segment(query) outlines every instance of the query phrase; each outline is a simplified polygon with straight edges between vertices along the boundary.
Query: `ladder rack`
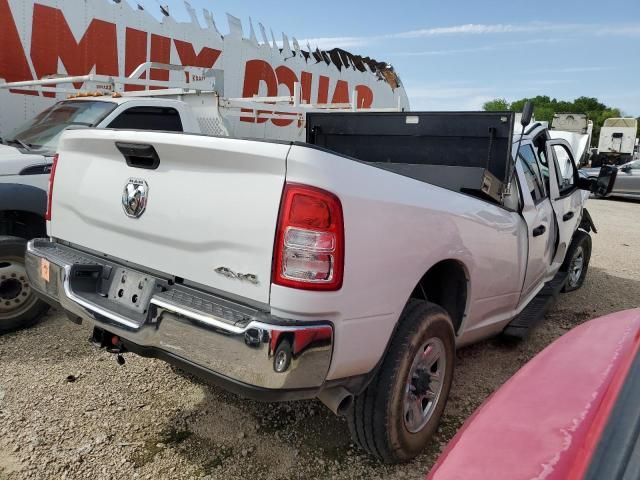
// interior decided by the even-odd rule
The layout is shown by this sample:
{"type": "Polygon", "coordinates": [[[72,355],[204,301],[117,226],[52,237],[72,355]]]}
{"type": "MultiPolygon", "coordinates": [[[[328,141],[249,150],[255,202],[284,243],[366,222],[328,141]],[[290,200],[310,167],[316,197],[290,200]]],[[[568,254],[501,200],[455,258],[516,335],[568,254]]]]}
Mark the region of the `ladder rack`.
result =
{"type": "Polygon", "coordinates": [[[0,79],[0,88],[26,90],[48,93],[57,93],[76,94],[84,90],[77,88],[61,88],[56,85],[65,84],[90,83],[95,84],[95,91],[106,95],[115,93],[123,94],[127,85],[145,87],[145,91],[150,91],[151,88],[172,89],[178,89],[197,92],[206,91],[214,91],[217,84],[222,84],[222,71],[214,69],[153,62],[141,63],[128,77],[91,74],[76,76],[50,75],[38,80],[23,81],[7,83],[0,79]],[[154,80],[150,79],[150,70],[178,71],[185,74],[185,82],[154,80]],[[144,74],[145,78],[141,78],[144,74]]]}
{"type": "Polygon", "coordinates": [[[358,105],[357,90],[352,91],[352,103],[306,103],[302,101],[302,88],[299,82],[294,83],[292,96],[262,96],[225,98],[218,93],[224,90],[223,70],[216,69],[150,62],[141,63],[128,77],[91,74],[76,76],[51,75],[39,80],[24,81],[7,83],[0,79],[0,89],[10,89],[34,91],[41,93],[59,93],[78,96],[98,96],[111,95],[115,97],[151,97],[192,95],[213,95],[214,99],[212,108],[216,109],[218,115],[234,117],[252,117],[256,119],[273,119],[296,120],[303,126],[307,112],[345,111],[364,112],[395,112],[402,111],[400,97],[397,106],[382,108],[363,108],[358,105]],[[151,70],[164,70],[170,72],[181,72],[185,74],[185,82],[157,80],[150,79],[151,70]],[[80,84],[90,84],[91,89],[67,88],[59,86],[80,84]],[[142,86],[145,90],[126,91],[126,86],[142,86]]]}

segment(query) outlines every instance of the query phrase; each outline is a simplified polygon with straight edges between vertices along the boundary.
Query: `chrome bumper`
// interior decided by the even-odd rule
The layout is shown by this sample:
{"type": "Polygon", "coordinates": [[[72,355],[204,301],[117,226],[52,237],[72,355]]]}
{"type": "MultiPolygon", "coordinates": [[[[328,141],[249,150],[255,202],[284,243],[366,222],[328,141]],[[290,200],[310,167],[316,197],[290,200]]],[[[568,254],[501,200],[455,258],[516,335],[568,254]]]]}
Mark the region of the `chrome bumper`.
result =
{"type": "Polygon", "coordinates": [[[33,289],[49,302],[58,304],[73,317],[78,317],[96,327],[121,338],[126,346],[131,345],[131,350],[179,364],[192,366],[206,374],[218,377],[225,381],[252,388],[283,391],[306,390],[312,392],[299,398],[312,397],[323,385],[331,362],[333,338],[333,328],[329,322],[300,323],[276,318],[252,308],[187,287],[172,285],[165,279],[47,240],[36,239],[28,243],[26,257],[26,269],[33,289]],[[155,287],[148,300],[148,309],[135,311],[100,294],[100,283],[108,285],[116,279],[115,271],[124,269],[153,278],[155,287]],[[43,278],[42,264],[48,262],[48,282],[43,278]]]}

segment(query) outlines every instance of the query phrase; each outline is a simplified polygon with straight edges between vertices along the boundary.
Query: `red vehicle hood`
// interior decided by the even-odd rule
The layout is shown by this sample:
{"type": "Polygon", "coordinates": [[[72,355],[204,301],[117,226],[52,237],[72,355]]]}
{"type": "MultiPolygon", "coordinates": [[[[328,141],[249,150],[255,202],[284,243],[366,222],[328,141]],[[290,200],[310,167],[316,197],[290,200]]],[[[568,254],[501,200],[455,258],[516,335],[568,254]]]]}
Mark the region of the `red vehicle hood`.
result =
{"type": "Polygon", "coordinates": [[[428,476],[427,480],[480,479],[504,480],[533,479],[562,480],[582,477],[630,366],[640,347],[640,310],[632,310],[602,317],[579,326],[553,343],[528,363],[486,401],[466,423],[450,443],[428,476]]]}

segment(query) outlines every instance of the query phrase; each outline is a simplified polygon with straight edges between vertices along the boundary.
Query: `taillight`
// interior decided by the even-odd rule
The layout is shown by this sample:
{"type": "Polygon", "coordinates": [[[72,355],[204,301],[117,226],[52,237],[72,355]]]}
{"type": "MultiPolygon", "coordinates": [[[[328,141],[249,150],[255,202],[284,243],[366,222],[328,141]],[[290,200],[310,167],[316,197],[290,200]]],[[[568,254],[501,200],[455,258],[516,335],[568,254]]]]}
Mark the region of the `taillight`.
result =
{"type": "Polygon", "coordinates": [[[48,185],[47,209],[46,211],[45,218],[46,222],[51,220],[52,206],[52,198],[54,182],[54,179],[56,171],[58,159],[58,154],[54,155],[48,185]]]}
{"type": "Polygon", "coordinates": [[[339,290],[342,285],[344,266],[344,230],[342,208],[340,201],[335,195],[321,189],[304,185],[287,183],[284,189],[276,237],[273,277],[273,283],[289,287],[308,290],[339,290]]]}

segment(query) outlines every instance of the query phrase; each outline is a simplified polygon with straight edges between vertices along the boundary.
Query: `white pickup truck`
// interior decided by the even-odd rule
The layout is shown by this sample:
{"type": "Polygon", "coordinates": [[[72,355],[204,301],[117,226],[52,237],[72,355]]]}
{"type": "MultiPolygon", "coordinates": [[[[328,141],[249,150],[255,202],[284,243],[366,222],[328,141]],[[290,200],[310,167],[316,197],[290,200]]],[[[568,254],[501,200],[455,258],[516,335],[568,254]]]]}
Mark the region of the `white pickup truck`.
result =
{"type": "Polygon", "coordinates": [[[455,359],[455,348],[503,332],[521,337],[542,315],[559,290],[574,290],[582,284],[589,264],[592,226],[580,188],[590,188],[593,182],[580,178],[574,166],[564,178],[556,162],[556,150],[572,156],[568,142],[549,139],[546,127],[536,123],[514,138],[513,114],[331,113],[307,116],[308,143],[256,141],[170,133],[105,130],[72,130],[63,134],[51,184],[49,238],[29,241],[25,265],[33,288],[43,299],[64,309],[71,320],[92,325],[94,341],[116,353],[128,352],[164,359],[241,395],[268,401],[319,398],[337,414],[346,415],[355,442],[385,462],[405,461],[420,453],[436,429],[450,389],[455,359]]]}
{"type": "Polygon", "coordinates": [[[74,93],[69,99],[57,102],[0,140],[0,333],[31,326],[48,306],[35,297],[27,281],[22,260],[27,240],[46,235],[45,219],[48,182],[54,156],[62,133],[71,128],[101,128],[148,130],[224,136],[239,136],[263,139],[267,138],[292,140],[304,138],[304,112],[331,109],[357,109],[354,96],[354,105],[336,104],[301,104],[301,85],[296,83],[293,96],[240,98],[224,98],[215,81],[221,72],[214,70],[148,62],[141,65],[127,78],[88,74],[78,77],[57,76],[35,81],[0,83],[0,89],[31,90],[45,94],[74,93]],[[189,82],[171,82],[138,79],[145,72],[148,79],[150,68],[172,70],[188,76],[189,82]],[[82,83],[94,91],[84,92],[62,87],[82,83]],[[124,91],[126,87],[143,88],[147,90],[124,91]],[[272,111],[277,102],[279,111],[272,111]]]}

